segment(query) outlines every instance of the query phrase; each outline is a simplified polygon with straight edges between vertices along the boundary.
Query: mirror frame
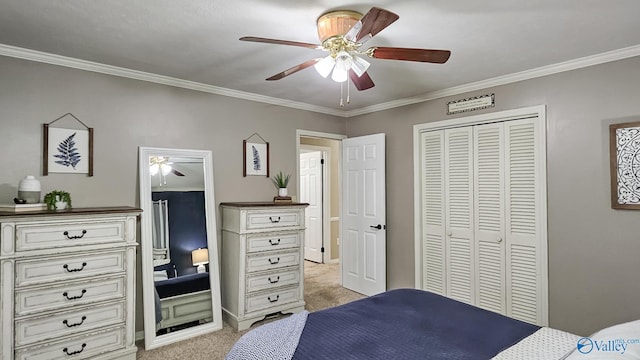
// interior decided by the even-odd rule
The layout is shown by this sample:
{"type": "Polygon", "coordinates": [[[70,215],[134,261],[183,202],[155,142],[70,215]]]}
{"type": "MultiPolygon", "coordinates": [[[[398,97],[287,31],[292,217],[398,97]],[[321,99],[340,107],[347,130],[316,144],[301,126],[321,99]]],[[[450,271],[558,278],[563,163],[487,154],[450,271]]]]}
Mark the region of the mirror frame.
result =
{"type": "Polygon", "coordinates": [[[177,149],[150,147],[139,147],[140,206],[143,210],[141,217],[141,246],[142,272],[144,327],[145,349],[152,349],[222,329],[223,325],[220,290],[220,272],[219,263],[214,188],[212,150],[199,150],[177,149]],[[152,214],[152,195],[151,178],[149,170],[149,156],[188,157],[203,159],[207,243],[209,254],[209,259],[217,259],[209,262],[209,273],[213,320],[207,323],[157,336],[156,332],[153,263],[152,214]]]}

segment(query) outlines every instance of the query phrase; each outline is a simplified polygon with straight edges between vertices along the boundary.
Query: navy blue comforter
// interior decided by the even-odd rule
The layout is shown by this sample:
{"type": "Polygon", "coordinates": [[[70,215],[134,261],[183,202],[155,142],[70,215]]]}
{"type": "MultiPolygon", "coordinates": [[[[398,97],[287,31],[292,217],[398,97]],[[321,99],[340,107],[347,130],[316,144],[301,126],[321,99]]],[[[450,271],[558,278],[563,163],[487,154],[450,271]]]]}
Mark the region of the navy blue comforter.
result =
{"type": "Polygon", "coordinates": [[[433,293],[412,289],[396,289],[385,293],[309,314],[293,359],[307,360],[312,359],[456,359],[489,359],[536,331],[541,327],[520,321],[456,301],[433,293]]]}

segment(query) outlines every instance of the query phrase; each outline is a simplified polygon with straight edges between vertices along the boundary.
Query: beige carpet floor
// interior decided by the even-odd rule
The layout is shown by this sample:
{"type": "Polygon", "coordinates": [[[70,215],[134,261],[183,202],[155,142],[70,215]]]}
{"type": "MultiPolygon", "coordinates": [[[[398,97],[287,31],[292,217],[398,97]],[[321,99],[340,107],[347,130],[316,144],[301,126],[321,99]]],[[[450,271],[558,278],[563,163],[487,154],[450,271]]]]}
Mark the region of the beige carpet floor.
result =
{"type": "MultiPolygon", "coordinates": [[[[228,324],[224,323],[224,328],[216,332],[204,335],[149,351],[144,350],[143,341],[138,344],[139,350],[137,354],[137,359],[145,360],[156,359],[168,360],[179,359],[203,359],[214,360],[223,359],[226,354],[237,340],[247,331],[237,332],[231,328],[228,324]]],[[[304,286],[305,308],[311,312],[343,304],[363,297],[363,295],[347,290],[339,285],[339,264],[317,264],[306,260],[305,265],[304,286]]],[[[257,327],[261,323],[255,323],[251,329],[257,327]]]]}

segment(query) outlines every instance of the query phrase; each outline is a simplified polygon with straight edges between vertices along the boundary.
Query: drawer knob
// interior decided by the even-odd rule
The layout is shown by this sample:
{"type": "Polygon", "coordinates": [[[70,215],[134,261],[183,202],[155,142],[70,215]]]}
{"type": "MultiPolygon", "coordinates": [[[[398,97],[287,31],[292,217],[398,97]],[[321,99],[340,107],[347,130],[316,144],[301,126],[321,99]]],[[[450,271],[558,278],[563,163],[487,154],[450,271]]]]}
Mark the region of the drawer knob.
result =
{"type": "Polygon", "coordinates": [[[83,229],[81,235],[71,236],[69,236],[69,232],[68,231],[64,231],[63,235],[65,235],[69,240],[76,239],[80,239],[84,237],[84,236],[87,232],[88,231],[83,229]]]}
{"type": "Polygon", "coordinates": [[[86,292],[86,289],[83,289],[81,292],[81,294],[77,296],[69,296],[68,292],[64,292],[62,295],[68,300],[74,300],[82,298],[86,292]]]}
{"type": "Polygon", "coordinates": [[[67,347],[64,348],[63,351],[65,354],[69,356],[81,353],[84,349],[86,347],[86,343],[84,343],[81,345],[81,349],[76,351],[70,352],[69,352],[67,347]]]}
{"type": "Polygon", "coordinates": [[[268,280],[271,284],[275,284],[275,283],[279,282],[280,278],[280,276],[278,276],[274,279],[276,280],[272,280],[271,276],[270,278],[269,276],[268,280]]]}
{"type": "Polygon", "coordinates": [[[273,300],[271,296],[268,297],[268,301],[272,303],[274,303],[278,301],[279,299],[279,295],[277,295],[273,300]]]}
{"type": "Polygon", "coordinates": [[[68,320],[63,320],[63,324],[67,326],[69,328],[82,325],[85,320],[86,320],[86,316],[82,316],[81,321],[77,323],[70,324],[69,325],[68,320]]]}
{"type": "Polygon", "coordinates": [[[276,223],[280,222],[280,218],[281,220],[280,216],[276,217],[271,217],[270,215],[269,219],[272,223],[276,223]]]}
{"type": "Polygon", "coordinates": [[[68,264],[64,264],[63,267],[67,272],[78,272],[83,270],[87,264],[86,262],[83,262],[81,267],[79,268],[75,268],[71,269],[68,264]]]}
{"type": "Polygon", "coordinates": [[[274,242],[273,239],[269,239],[269,243],[273,246],[279,245],[281,241],[281,239],[276,239],[278,240],[274,242]]]}
{"type": "Polygon", "coordinates": [[[275,261],[270,258],[268,260],[271,265],[274,265],[279,263],[280,259],[280,257],[278,257],[275,261]]]}

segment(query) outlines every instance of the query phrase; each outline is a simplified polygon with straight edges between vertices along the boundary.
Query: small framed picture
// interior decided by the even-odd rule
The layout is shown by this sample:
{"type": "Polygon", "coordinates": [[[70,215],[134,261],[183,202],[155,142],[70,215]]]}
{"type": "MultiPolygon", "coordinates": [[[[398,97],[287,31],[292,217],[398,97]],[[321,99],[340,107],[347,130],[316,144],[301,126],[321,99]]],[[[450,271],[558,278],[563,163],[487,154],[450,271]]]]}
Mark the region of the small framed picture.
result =
{"type": "Polygon", "coordinates": [[[48,175],[48,173],[68,173],[93,175],[93,158],[92,154],[93,142],[93,129],[89,128],[85,130],[58,128],[49,127],[46,123],[44,127],[43,166],[43,175],[48,175]]]}
{"type": "Polygon", "coordinates": [[[269,143],[257,143],[247,142],[247,140],[243,140],[243,176],[264,176],[269,177],[269,143]]]}
{"type": "Polygon", "coordinates": [[[640,121],[634,122],[610,125],[610,154],[611,196],[612,208],[617,209],[640,209],[640,121]]]}

